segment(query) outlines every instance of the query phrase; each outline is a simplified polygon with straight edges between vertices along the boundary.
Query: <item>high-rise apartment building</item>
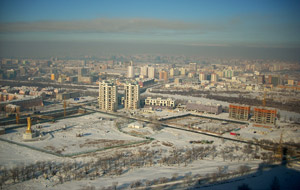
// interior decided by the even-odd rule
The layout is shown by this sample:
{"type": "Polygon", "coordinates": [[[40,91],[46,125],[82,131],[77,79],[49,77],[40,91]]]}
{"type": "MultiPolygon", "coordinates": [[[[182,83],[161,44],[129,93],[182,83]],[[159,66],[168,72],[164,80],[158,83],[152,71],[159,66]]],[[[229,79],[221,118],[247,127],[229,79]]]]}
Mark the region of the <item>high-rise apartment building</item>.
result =
{"type": "Polygon", "coordinates": [[[189,66],[189,71],[197,71],[197,67],[198,67],[197,63],[190,63],[189,66]]]}
{"type": "Polygon", "coordinates": [[[200,72],[199,76],[199,80],[202,81],[206,80],[206,74],[204,72],[200,72]]]}
{"type": "Polygon", "coordinates": [[[134,84],[128,83],[130,84],[125,84],[124,87],[125,92],[124,105],[125,109],[138,109],[140,106],[140,88],[138,84],[134,84]]]}
{"type": "Polygon", "coordinates": [[[141,67],[140,75],[141,75],[145,78],[149,77],[148,76],[148,66],[145,66],[141,67]]]}
{"type": "Polygon", "coordinates": [[[134,72],[133,63],[134,62],[130,61],[130,65],[128,67],[128,75],[127,73],[128,78],[134,78],[134,72]]]}
{"type": "Polygon", "coordinates": [[[218,82],[218,75],[216,73],[212,73],[211,76],[211,82],[218,82]]]}
{"type": "Polygon", "coordinates": [[[148,78],[153,78],[154,80],[155,76],[155,68],[153,67],[148,67],[148,78]]]}
{"type": "Polygon", "coordinates": [[[160,71],[159,74],[159,80],[169,81],[168,80],[168,73],[165,71],[160,71]]]}
{"type": "Polygon", "coordinates": [[[265,75],[258,75],[257,78],[257,83],[260,84],[265,84],[265,75]]]}
{"type": "Polygon", "coordinates": [[[105,81],[101,83],[99,83],[99,97],[98,102],[99,100],[99,108],[100,110],[109,111],[116,111],[118,106],[117,91],[117,87],[114,83],[110,83],[105,81]]]}

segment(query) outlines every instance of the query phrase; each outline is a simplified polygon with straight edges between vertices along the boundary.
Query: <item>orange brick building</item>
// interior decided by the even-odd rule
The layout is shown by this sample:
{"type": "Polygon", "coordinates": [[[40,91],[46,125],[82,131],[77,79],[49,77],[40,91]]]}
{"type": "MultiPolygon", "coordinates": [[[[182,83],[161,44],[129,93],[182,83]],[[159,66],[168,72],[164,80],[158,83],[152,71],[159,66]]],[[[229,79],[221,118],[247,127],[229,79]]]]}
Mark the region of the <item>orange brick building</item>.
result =
{"type": "Polygon", "coordinates": [[[275,124],[276,120],[276,116],[277,112],[276,110],[270,110],[262,108],[254,108],[254,120],[256,123],[271,124],[275,124]]]}
{"type": "Polygon", "coordinates": [[[250,110],[250,106],[233,105],[230,104],[229,107],[229,117],[234,119],[243,120],[248,120],[249,118],[250,110]]]}

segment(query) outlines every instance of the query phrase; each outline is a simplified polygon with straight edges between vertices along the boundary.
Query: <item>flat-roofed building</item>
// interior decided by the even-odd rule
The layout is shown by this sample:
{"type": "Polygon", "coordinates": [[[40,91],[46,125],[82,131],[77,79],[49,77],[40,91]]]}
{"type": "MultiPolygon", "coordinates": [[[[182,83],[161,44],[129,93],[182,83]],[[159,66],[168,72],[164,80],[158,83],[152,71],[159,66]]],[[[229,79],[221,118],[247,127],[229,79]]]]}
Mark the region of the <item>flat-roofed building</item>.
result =
{"type": "Polygon", "coordinates": [[[249,119],[250,111],[250,106],[238,105],[231,105],[230,103],[229,108],[229,117],[234,119],[243,120],[247,120],[249,119]]]}
{"type": "Polygon", "coordinates": [[[125,94],[124,105],[125,109],[138,109],[140,106],[140,86],[137,84],[133,84],[129,83],[124,85],[125,94]]]}
{"type": "Polygon", "coordinates": [[[191,111],[203,112],[208,113],[218,114],[222,113],[222,107],[221,105],[217,105],[205,104],[197,102],[198,103],[192,102],[188,102],[186,106],[186,110],[191,111]]]}
{"type": "Polygon", "coordinates": [[[117,86],[113,83],[108,82],[104,81],[105,82],[99,83],[99,97],[98,102],[99,100],[99,108],[100,110],[111,111],[116,111],[118,106],[117,91],[117,86]]]}
{"type": "Polygon", "coordinates": [[[160,108],[174,108],[176,104],[175,105],[175,100],[174,100],[170,98],[165,99],[159,98],[155,98],[155,99],[151,97],[147,97],[145,101],[145,107],[160,108]]]}
{"type": "Polygon", "coordinates": [[[260,108],[254,108],[254,120],[256,123],[271,124],[275,124],[276,120],[276,116],[277,112],[276,110],[260,108]]]}

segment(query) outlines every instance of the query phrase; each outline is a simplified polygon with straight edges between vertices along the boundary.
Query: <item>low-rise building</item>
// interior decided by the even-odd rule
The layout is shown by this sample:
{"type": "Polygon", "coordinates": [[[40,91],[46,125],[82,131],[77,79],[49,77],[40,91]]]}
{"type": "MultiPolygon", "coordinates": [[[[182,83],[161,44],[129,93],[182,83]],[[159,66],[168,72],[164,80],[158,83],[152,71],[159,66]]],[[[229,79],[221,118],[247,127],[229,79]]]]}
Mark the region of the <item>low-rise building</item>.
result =
{"type": "Polygon", "coordinates": [[[176,104],[175,105],[175,100],[174,100],[170,98],[164,99],[160,98],[152,99],[151,97],[147,97],[147,99],[145,101],[145,107],[162,108],[174,108],[176,104]]]}
{"type": "Polygon", "coordinates": [[[191,111],[203,112],[207,113],[220,114],[222,111],[222,107],[223,106],[219,105],[203,104],[198,102],[199,103],[192,102],[188,102],[186,106],[186,110],[191,111]]]}

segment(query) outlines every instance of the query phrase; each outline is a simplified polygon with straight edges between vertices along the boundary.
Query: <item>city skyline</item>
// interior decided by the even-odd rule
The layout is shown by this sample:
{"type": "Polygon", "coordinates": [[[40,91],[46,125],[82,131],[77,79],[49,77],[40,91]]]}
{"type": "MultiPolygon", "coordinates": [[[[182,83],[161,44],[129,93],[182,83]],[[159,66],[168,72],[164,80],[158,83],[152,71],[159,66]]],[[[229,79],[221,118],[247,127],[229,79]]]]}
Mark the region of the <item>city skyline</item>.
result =
{"type": "Polygon", "coordinates": [[[239,50],[253,57],[257,56],[257,52],[264,50],[271,52],[269,57],[276,56],[281,52],[280,56],[284,58],[299,59],[300,38],[299,40],[300,26],[298,19],[300,14],[297,10],[300,6],[300,2],[291,0],[287,1],[212,1],[140,1],[132,0],[130,1],[81,1],[1,1],[0,26],[0,44],[1,56],[18,56],[14,49],[24,52],[26,48],[22,48],[22,44],[32,47],[32,51],[24,54],[35,54],[45,56],[47,47],[53,45],[55,50],[54,54],[61,52],[60,43],[64,43],[69,51],[80,49],[77,44],[84,44],[80,51],[84,54],[94,54],[98,52],[121,53],[155,53],[160,52],[164,54],[172,53],[176,54],[181,53],[206,54],[210,56],[219,53],[229,57],[235,56],[233,52],[239,50]],[[130,44],[142,47],[131,47],[132,51],[123,50],[122,46],[130,46],[130,44]],[[95,46],[96,52],[84,51],[90,46],[95,46]],[[172,50],[169,52],[159,46],[165,46],[172,50]]]}

